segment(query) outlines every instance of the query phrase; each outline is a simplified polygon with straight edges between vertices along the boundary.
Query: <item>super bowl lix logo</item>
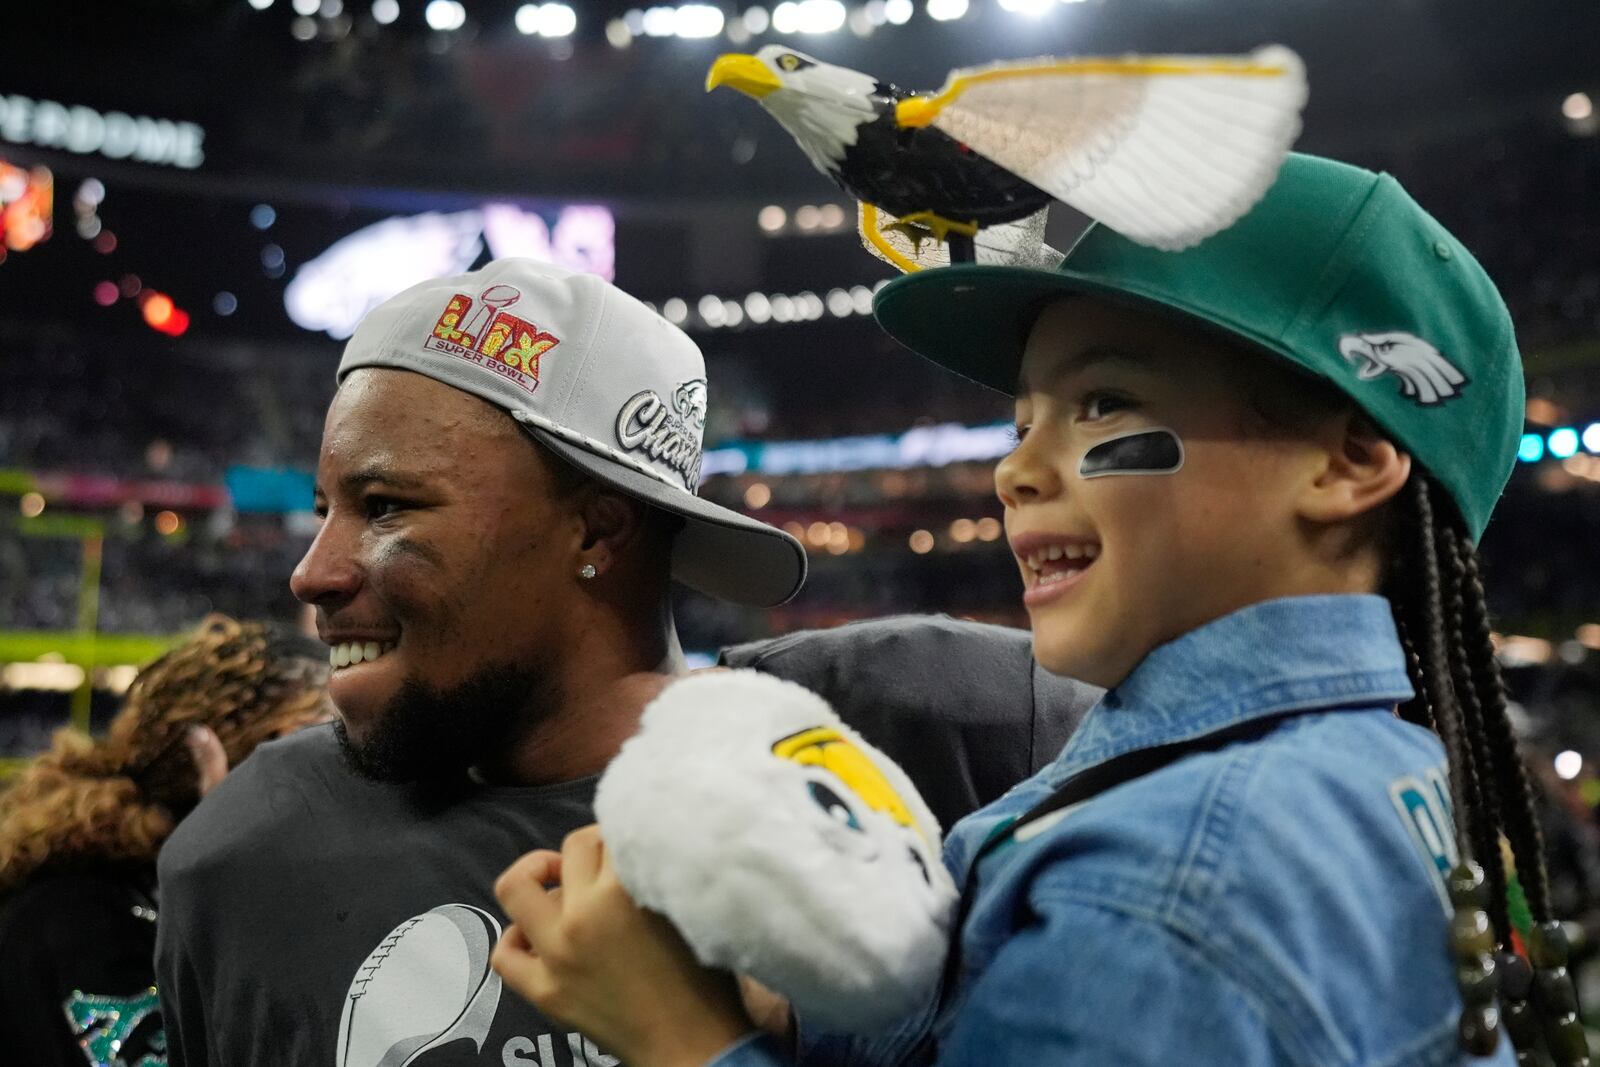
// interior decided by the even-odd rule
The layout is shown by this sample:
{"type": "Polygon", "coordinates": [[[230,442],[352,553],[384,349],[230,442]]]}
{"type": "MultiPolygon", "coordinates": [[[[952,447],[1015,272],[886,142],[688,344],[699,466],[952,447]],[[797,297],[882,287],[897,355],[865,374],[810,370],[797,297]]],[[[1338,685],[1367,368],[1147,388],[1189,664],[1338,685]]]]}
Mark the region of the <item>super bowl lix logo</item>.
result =
{"type": "Polygon", "coordinates": [[[514,382],[530,393],[538,387],[540,357],[561,342],[558,338],[527,321],[502,310],[519,302],[523,294],[514,286],[497,284],[482,291],[476,306],[468,294],[454,294],[424,344],[425,348],[458,356],[494,372],[514,382]]]}

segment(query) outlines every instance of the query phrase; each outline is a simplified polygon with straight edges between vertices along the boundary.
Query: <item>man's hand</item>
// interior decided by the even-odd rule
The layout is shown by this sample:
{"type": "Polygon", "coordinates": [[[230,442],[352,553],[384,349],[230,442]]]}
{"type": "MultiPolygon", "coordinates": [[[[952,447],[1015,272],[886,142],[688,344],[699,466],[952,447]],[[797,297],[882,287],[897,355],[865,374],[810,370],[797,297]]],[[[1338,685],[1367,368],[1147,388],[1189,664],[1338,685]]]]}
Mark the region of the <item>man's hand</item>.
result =
{"type": "Polygon", "coordinates": [[[512,921],[493,953],[492,964],[509,986],[551,1016],[579,1030],[632,1067],[700,1067],[753,1029],[742,1008],[739,989],[731,974],[702,967],[668,921],[635,905],[621,884],[595,825],[568,835],[559,854],[544,849],[521,857],[497,880],[494,892],[512,921]]]}

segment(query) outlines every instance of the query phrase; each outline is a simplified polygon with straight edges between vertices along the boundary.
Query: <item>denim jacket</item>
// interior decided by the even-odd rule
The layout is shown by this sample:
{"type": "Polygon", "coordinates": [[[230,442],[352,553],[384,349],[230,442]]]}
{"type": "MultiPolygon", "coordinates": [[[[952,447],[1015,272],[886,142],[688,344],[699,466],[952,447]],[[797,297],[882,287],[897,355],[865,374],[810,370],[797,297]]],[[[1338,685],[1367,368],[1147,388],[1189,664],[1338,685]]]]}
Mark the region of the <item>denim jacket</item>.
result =
{"type": "MultiPolygon", "coordinates": [[[[982,858],[961,939],[961,974],[940,1005],[876,1041],[801,1034],[801,1062],[820,1064],[1052,1065],[1276,1065],[1390,1067],[1514,1061],[1507,1040],[1489,1061],[1469,1059],[1457,1047],[1458,996],[1449,955],[1444,874],[1455,862],[1443,747],[1432,733],[1396,718],[1393,707],[1413,695],[1387,601],[1375,596],[1318,596],[1259,602],[1153,650],[1121,685],[1106,694],[1053,763],[950,831],[944,859],[970,893],[972,859],[986,840],[1084,769],[1131,751],[1182,741],[1295,710],[1265,734],[1195,753],[1022,828],[982,858]]],[[[747,1039],[715,1059],[715,1067],[765,1067],[785,1061],[768,1039],[747,1039]]]]}

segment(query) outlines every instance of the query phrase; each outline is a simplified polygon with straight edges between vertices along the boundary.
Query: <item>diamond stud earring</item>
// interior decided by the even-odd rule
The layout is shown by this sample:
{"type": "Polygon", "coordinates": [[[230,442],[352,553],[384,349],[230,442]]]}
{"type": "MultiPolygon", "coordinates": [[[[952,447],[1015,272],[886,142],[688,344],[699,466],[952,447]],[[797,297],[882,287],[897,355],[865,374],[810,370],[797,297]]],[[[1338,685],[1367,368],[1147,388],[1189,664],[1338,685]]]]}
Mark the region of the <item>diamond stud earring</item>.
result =
{"type": "Polygon", "coordinates": [[[580,571],[580,577],[586,580],[594,579],[598,573],[597,568],[591,563],[583,565],[580,571]]]}

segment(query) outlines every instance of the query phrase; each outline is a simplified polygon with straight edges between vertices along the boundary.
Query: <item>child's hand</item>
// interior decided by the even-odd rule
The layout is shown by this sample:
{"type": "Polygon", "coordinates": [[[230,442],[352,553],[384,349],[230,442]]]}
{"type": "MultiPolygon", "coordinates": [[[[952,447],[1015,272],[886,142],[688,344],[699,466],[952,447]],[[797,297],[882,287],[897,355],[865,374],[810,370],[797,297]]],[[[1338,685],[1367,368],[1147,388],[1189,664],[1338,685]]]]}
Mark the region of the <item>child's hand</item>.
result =
{"type": "Polygon", "coordinates": [[[731,975],[702,967],[666,919],[638,907],[622,887],[595,825],[568,835],[560,854],[543,849],[521,857],[497,880],[494,892],[512,921],[493,953],[492,964],[509,986],[551,1016],[575,1028],[632,1067],[699,1067],[753,1029],[741,1006],[739,989],[731,975]]]}

